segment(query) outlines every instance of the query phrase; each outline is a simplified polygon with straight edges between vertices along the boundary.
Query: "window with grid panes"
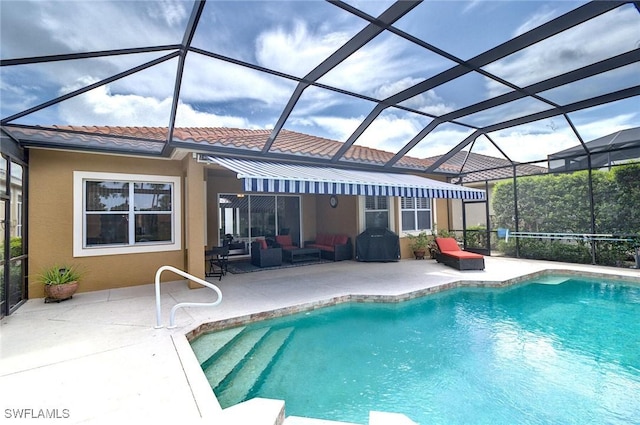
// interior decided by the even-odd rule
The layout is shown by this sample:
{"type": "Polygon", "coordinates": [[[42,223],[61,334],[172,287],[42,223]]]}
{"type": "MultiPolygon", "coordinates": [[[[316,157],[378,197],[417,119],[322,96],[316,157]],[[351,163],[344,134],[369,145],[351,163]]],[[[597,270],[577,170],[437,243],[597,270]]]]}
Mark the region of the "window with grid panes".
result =
{"type": "Polygon", "coordinates": [[[78,256],[173,250],[180,249],[179,216],[179,178],[170,176],[128,175],[108,173],[74,172],[74,190],[77,194],[76,210],[78,214],[74,216],[74,225],[79,230],[74,236],[74,255],[78,256]]]}
{"type": "Polygon", "coordinates": [[[431,198],[421,198],[401,197],[401,223],[403,231],[418,231],[431,229],[432,225],[431,220],[431,198]]]}
{"type": "Polygon", "coordinates": [[[366,228],[389,228],[389,219],[388,198],[385,196],[365,196],[365,224],[366,228]]]}

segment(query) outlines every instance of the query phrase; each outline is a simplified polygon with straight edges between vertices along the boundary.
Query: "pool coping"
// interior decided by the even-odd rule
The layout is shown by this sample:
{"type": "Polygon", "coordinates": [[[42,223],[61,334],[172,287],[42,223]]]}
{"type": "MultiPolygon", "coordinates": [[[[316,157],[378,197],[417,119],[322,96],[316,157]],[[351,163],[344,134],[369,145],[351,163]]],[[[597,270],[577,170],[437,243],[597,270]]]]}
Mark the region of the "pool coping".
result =
{"type": "Polygon", "coordinates": [[[315,310],[352,302],[359,303],[398,303],[408,301],[444,291],[463,287],[480,288],[498,287],[503,288],[513,286],[534,279],[552,275],[589,277],[590,279],[601,278],[631,283],[640,283],[638,278],[631,276],[566,269],[547,269],[500,281],[468,280],[459,280],[428,287],[413,291],[396,294],[353,294],[343,295],[317,301],[308,302],[240,316],[208,322],[203,322],[184,334],[187,340],[191,341],[203,334],[257,322],[315,310]]]}

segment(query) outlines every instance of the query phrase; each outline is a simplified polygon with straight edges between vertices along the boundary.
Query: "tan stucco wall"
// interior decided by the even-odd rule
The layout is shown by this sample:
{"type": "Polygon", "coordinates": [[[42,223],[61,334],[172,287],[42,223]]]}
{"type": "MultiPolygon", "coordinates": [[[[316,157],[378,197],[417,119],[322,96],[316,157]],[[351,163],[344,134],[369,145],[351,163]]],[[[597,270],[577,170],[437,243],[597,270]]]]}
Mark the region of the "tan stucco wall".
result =
{"type": "MultiPolygon", "coordinates": [[[[186,177],[183,190],[184,194],[183,199],[185,199],[184,205],[185,217],[184,221],[185,237],[184,241],[185,255],[185,268],[188,273],[201,279],[205,279],[205,231],[204,233],[206,218],[204,201],[205,185],[205,173],[203,164],[197,162],[191,156],[187,156],[183,161],[183,172],[186,177]]],[[[189,281],[189,288],[197,288],[203,286],[195,282],[189,281]]]]}
{"type": "MultiPolygon", "coordinates": [[[[358,234],[358,197],[347,195],[336,195],[338,202],[336,209],[330,206],[330,195],[316,195],[316,216],[317,218],[316,233],[346,234],[351,237],[353,243],[355,244],[355,238],[358,234]]],[[[315,233],[309,238],[315,239],[315,233]]]]}
{"type": "MultiPolygon", "coordinates": [[[[168,252],[73,258],[73,171],[92,171],[122,173],[178,176],[182,175],[182,164],[177,161],[142,159],[113,156],[39,150],[30,150],[29,208],[28,216],[29,228],[29,298],[43,297],[43,289],[36,277],[43,267],[61,263],[71,263],[76,265],[84,272],[79,291],[81,292],[153,283],[157,268],[163,265],[171,265],[184,270],[185,260],[184,251],[172,251],[168,252]]],[[[176,280],[176,275],[170,276],[167,272],[167,279],[163,274],[163,281],[169,279],[176,280]]]]}

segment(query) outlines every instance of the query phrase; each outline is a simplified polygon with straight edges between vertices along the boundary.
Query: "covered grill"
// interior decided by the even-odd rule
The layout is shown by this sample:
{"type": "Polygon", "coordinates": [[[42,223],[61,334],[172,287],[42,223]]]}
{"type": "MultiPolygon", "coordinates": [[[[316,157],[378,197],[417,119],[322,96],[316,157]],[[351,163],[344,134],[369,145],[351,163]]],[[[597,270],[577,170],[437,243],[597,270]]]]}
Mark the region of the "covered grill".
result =
{"type": "Polygon", "coordinates": [[[356,237],[356,259],[359,261],[377,262],[398,261],[400,258],[400,249],[399,236],[393,232],[386,228],[369,228],[356,237]]]}

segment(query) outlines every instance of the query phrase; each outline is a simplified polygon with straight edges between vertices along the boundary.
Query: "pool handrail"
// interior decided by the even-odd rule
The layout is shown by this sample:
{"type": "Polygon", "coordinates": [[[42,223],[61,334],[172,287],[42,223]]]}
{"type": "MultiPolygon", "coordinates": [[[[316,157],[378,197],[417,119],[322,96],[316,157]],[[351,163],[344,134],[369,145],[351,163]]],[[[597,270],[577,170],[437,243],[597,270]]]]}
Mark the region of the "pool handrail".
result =
{"type": "Polygon", "coordinates": [[[155,277],[156,312],[156,329],[162,328],[161,313],[160,284],[160,277],[163,271],[171,271],[187,279],[194,281],[215,291],[217,295],[217,299],[211,303],[202,303],[188,302],[178,303],[171,308],[170,319],[168,329],[175,328],[175,314],[177,309],[181,307],[212,307],[221,303],[222,299],[222,294],[220,290],[217,286],[174,267],[166,265],[167,266],[161,266],[157,271],[155,277]]]}

